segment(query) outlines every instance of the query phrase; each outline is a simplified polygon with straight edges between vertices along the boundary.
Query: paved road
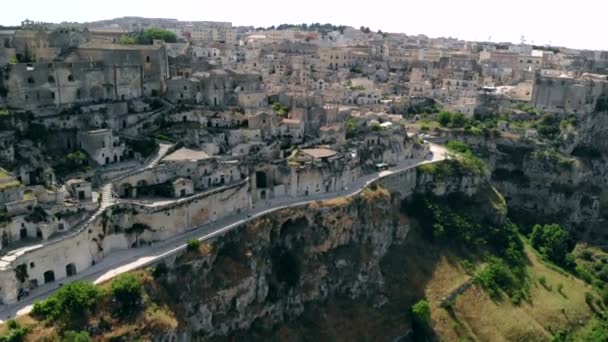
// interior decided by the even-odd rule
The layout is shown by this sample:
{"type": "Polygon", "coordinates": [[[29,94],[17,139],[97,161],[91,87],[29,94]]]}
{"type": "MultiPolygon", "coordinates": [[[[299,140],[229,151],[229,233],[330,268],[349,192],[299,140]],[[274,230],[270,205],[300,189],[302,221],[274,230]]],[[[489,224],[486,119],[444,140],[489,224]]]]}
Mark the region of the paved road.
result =
{"type": "Polygon", "coordinates": [[[139,248],[113,252],[95,265],[70,278],[66,278],[50,284],[43,285],[32,291],[29,296],[18,303],[0,310],[0,323],[16,316],[29,313],[34,301],[44,299],[57,289],[61,283],[65,284],[75,281],[91,281],[97,284],[108,280],[120,274],[145,267],[169,256],[173,255],[186,248],[188,240],[196,238],[202,241],[221,235],[240,226],[245,223],[256,218],[282,209],[304,205],[317,201],[341,197],[348,197],[356,195],[371,183],[383,177],[428,163],[436,162],[446,158],[446,150],[439,145],[431,144],[431,157],[424,160],[410,160],[388,170],[373,173],[360,178],[347,189],[343,191],[304,197],[275,199],[258,206],[248,212],[227,217],[155,244],[139,248]]]}

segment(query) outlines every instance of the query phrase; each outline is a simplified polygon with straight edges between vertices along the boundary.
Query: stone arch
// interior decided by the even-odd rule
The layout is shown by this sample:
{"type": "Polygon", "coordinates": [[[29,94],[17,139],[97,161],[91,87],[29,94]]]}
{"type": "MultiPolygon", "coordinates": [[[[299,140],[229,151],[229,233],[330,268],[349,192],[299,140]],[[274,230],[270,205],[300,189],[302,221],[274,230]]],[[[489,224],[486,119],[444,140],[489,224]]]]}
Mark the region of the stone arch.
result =
{"type": "Polygon", "coordinates": [[[55,280],[55,276],[54,271],[50,270],[44,272],[43,277],[44,275],[44,280],[45,284],[48,283],[54,282],[55,280]]]}
{"type": "Polygon", "coordinates": [[[76,275],[77,272],[76,267],[74,263],[69,263],[69,264],[65,266],[66,272],[66,276],[69,277],[76,275]]]}
{"type": "Polygon", "coordinates": [[[128,197],[131,194],[133,186],[129,183],[124,183],[120,185],[121,193],[124,197],[128,197]]]}

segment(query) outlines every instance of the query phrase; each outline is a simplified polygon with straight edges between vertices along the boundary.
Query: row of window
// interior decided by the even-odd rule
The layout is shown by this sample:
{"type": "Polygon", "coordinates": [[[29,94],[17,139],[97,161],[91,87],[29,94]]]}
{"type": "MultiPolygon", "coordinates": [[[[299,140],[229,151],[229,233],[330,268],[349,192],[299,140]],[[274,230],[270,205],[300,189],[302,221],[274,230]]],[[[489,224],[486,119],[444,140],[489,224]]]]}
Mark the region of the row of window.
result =
{"type": "MultiPolygon", "coordinates": [[[[55,83],[55,77],[51,75],[47,78],[48,83],[55,83]]],[[[27,82],[29,84],[35,84],[35,79],[32,77],[28,77],[27,82]]],[[[74,82],[75,79],[74,79],[73,75],[68,75],[67,80],[69,82],[74,82]]]]}

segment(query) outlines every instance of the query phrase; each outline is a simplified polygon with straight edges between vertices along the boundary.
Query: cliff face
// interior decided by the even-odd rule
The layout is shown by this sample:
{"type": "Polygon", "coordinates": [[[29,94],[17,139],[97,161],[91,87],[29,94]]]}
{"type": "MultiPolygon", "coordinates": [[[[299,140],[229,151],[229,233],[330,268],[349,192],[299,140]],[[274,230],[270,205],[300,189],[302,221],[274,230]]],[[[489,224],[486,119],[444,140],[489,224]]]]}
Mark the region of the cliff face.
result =
{"type": "MultiPolygon", "coordinates": [[[[553,152],[548,152],[549,146],[537,145],[533,143],[508,139],[490,139],[480,136],[447,135],[446,140],[460,140],[468,144],[489,166],[492,171],[492,183],[504,196],[508,203],[510,217],[519,223],[522,229],[529,229],[534,223],[550,223],[559,222],[570,229],[577,238],[602,244],[608,241],[608,236],[602,230],[603,221],[608,212],[607,194],[605,185],[608,178],[608,163],[597,153],[596,148],[590,148],[596,141],[601,147],[604,139],[600,138],[604,125],[600,124],[593,131],[597,133],[586,137],[575,137],[576,144],[571,146],[572,154],[553,152]]],[[[598,117],[595,123],[606,120],[598,117]]]]}
{"type": "MultiPolygon", "coordinates": [[[[404,313],[410,303],[421,298],[414,284],[399,283],[400,290],[396,289],[395,275],[406,276],[409,262],[404,256],[417,249],[408,236],[411,226],[409,219],[400,209],[402,199],[412,191],[433,192],[440,194],[459,192],[474,194],[482,186],[487,185],[487,179],[475,177],[449,178],[439,181],[426,174],[418,176],[414,170],[405,176],[412,182],[397,182],[402,176],[388,177],[381,187],[374,185],[353,198],[339,199],[298,208],[284,210],[252,222],[201,246],[200,251],[191,251],[170,262],[169,271],[160,277],[149,291],[171,305],[181,320],[179,331],[158,338],[165,339],[175,336],[181,340],[222,338],[239,336],[249,340],[278,334],[277,327],[303,317],[319,337],[323,332],[323,326],[337,317],[320,317],[331,311],[328,306],[347,305],[349,309],[340,310],[339,315],[348,316],[352,310],[361,310],[360,319],[365,318],[367,328],[360,331],[372,338],[394,338],[407,332],[409,323],[404,313]],[[377,318],[376,330],[370,327],[373,317],[377,318]]],[[[339,338],[343,340],[352,332],[360,330],[356,327],[344,329],[339,338]]],[[[347,324],[358,325],[356,317],[347,324]]],[[[297,333],[289,338],[301,337],[297,333]]]]}

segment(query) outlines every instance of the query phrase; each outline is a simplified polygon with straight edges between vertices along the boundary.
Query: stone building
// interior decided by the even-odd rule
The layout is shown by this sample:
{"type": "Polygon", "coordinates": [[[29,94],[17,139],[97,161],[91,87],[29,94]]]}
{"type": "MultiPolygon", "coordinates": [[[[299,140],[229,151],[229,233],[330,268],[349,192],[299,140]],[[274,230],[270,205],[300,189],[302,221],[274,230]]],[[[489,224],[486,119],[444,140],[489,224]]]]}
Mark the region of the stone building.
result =
{"type": "Polygon", "coordinates": [[[584,74],[579,78],[573,78],[565,75],[557,76],[543,76],[537,74],[534,82],[531,99],[532,104],[539,110],[555,113],[589,114],[595,111],[599,100],[608,98],[608,80],[606,75],[584,74]]]}
{"type": "Polygon", "coordinates": [[[123,161],[126,157],[126,144],[118,137],[113,135],[112,129],[100,129],[96,130],[83,132],[78,132],[78,144],[98,165],[106,165],[123,161]]]}
{"type": "Polygon", "coordinates": [[[193,184],[192,180],[180,177],[173,182],[174,195],[177,199],[178,198],[189,196],[193,194],[194,192],[193,184]]]}
{"type": "Polygon", "coordinates": [[[91,183],[82,179],[71,179],[66,182],[66,188],[70,194],[72,198],[77,200],[81,202],[90,202],[92,199],[92,188],[91,183]]]}
{"type": "Polygon", "coordinates": [[[205,43],[220,42],[232,45],[236,43],[236,31],[232,27],[232,23],[228,22],[215,22],[206,21],[202,22],[198,22],[194,23],[191,32],[191,38],[193,42],[200,43],[205,43]]]}

